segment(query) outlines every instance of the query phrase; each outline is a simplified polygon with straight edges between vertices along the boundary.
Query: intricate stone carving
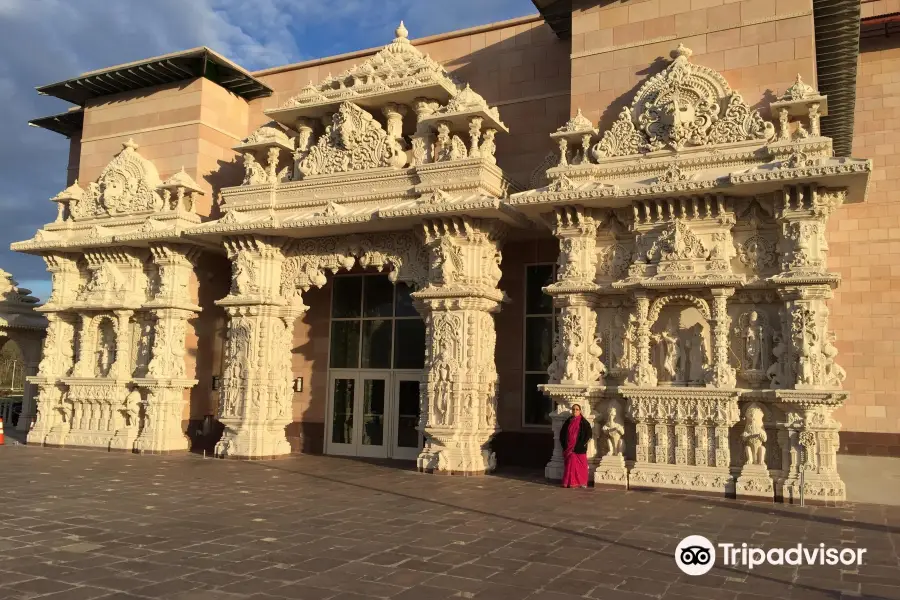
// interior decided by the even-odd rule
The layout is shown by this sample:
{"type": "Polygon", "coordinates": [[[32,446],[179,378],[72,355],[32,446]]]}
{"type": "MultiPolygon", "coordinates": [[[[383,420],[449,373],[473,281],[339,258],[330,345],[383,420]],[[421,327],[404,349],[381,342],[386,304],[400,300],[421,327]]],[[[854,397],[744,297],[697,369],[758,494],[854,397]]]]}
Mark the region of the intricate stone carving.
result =
{"type": "Polygon", "coordinates": [[[97,182],[90,183],[87,189],[77,202],[73,197],[70,201],[70,210],[75,220],[157,210],[162,207],[163,201],[156,188],[160,185],[158,173],[153,164],[139,155],[136,150],[138,145],[130,140],[125,143],[122,151],[104,168],[97,182]]]}
{"type": "Polygon", "coordinates": [[[755,403],[751,403],[745,411],[745,423],[741,438],[744,449],[744,465],[761,465],[765,466],[766,449],[765,445],[768,438],[763,423],[763,418],[764,414],[762,408],[755,403]]]}
{"type": "Polygon", "coordinates": [[[608,409],[605,421],[601,429],[605,445],[605,449],[604,456],[621,456],[623,452],[624,437],[625,435],[624,424],[617,405],[611,405],[608,409]]]}
{"type": "Polygon", "coordinates": [[[438,85],[448,92],[457,93],[459,87],[457,83],[440,64],[413,46],[408,39],[408,32],[402,22],[396,30],[396,38],[387,46],[367,60],[335,76],[330,75],[318,85],[310,84],[299,94],[286,101],[281,108],[290,108],[301,107],[350,98],[361,95],[371,95],[382,91],[410,89],[438,85]]]}
{"type": "Polygon", "coordinates": [[[732,91],[722,76],[711,69],[690,63],[691,51],[682,45],[672,52],[673,61],[664,71],[648,79],[635,95],[630,108],[624,108],[618,119],[592,151],[597,160],[665,149],[680,150],[686,147],[737,142],[748,140],[771,140],[774,136],[774,128],[748,107],[739,94],[732,91]]]}
{"type": "Polygon", "coordinates": [[[386,167],[400,168],[406,164],[406,156],[395,137],[388,135],[372,115],[352,102],[344,101],[333,116],[331,124],[299,165],[300,172],[305,176],[330,174],[350,171],[386,167]]]}

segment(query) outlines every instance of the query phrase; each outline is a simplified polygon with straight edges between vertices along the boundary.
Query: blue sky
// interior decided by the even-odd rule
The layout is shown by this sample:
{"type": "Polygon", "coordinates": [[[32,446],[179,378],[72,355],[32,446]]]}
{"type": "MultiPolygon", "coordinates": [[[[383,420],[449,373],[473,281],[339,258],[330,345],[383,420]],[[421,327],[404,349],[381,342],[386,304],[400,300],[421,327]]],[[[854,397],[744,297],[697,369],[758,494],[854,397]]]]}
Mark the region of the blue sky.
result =
{"type": "Polygon", "coordinates": [[[43,300],[49,296],[49,279],[41,259],[9,251],[9,243],[30,238],[39,227],[55,219],[55,207],[49,199],[64,187],[69,141],[60,135],[26,125],[29,119],[65,111],[71,104],[38,95],[33,87],[73,77],[86,71],[206,44],[248,69],[254,70],[386,44],[393,37],[393,30],[402,18],[414,38],[536,13],[531,0],[7,0],[0,0],[0,161],[0,266],[43,300]]]}

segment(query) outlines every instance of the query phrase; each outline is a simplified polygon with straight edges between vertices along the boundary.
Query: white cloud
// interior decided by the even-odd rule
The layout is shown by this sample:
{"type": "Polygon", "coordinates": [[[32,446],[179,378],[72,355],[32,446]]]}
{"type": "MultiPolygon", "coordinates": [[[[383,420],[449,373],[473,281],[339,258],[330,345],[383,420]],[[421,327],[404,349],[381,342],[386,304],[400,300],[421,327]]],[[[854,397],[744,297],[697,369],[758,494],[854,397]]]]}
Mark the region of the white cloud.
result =
{"type": "Polygon", "coordinates": [[[0,105],[0,168],[4,177],[0,195],[0,266],[22,280],[48,280],[41,260],[8,251],[8,243],[29,238],[43,224],[55,218],[55,206],[47,200],[64,187],[69,144],[56,134],[27,127],[27,120],[67,110],[70,104],[36,94],[33,87],[67,79],[83,72],[205,44],[251,70],[388,43],[398,21],[403,17],[414,38],[534,12],[530,0],[456,0],[449,2],[427,0],[142,0],[0,0],[0,105]]]}

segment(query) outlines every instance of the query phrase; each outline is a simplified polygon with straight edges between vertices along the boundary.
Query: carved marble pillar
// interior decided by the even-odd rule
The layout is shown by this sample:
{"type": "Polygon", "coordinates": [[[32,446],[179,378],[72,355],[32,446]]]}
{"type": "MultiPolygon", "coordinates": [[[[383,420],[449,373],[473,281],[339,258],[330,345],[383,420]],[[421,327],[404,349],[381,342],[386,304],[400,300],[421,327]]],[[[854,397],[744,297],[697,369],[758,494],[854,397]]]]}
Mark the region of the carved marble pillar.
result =
{"type": "Polygon", "coordinates": [[[23,356],[25,380],[23,387],[23,396],[22,407],[16,429],[18,431],[27,432],[35,418],[36,410],[36,387],[30,380],[37,374],[40,361],[43,342],[41,338],[34,336],[27,336],[19,345],[23,356]]]}
{"type": "Polygon", "coordinates": [[[709,387],[733,389],[736,385],[736,371],[729,363],[729,333],[731,321],[727,311],[727,301],[734,293],[734,288],[712,288],[710,291],[713,297],[712,310],[713,345],[713,355],[707,385],[709,387]]]}
{"type": "Polygon", "coordinates": [[[386,131],[388,135],[396,140],[401,146],[405,146],[402,129],[403,125],[403,118],[407,112],[407,107],[403,105],[395,103],[388,103],[382,107],[382,112],[386,119],[386,131]]]}
{"type": "Polygon", "coordinates": [[[820,103],[813,103],[809,105],[808,111],[808,115],[810,123],[810,134],[813,136],[821,136],[820,119],[820,103]]]}
{"type": "Polygon", "coordinates": [[[636,325],[635,335],[636,339],[636,360],[633,370],[625,382],[626,386],[647,387],[657,386],[657,373],[651,362],[650,355],[650,347],[651,325],[648,318],[649,314],[650,299],[648,293],[643,290],[636,290],[633,294],[634,298],[636,325]]]}
{"type": "MultiPolygon", "coordinates": [[[[602,350],[597,318],[598,285],[594,281],[597,263],[596,243],[597,223],[591,211],[580,206],[558,207],[546,220],[559,240],[560,248],[556,281],[543,291],[553,297],[554,306],[558,312],[556,337],[552,362],[548,370],[549,380],[542,390],[557,404],[550,416],[554,432],[554,453],[545,469],[545,476],[552,480],[561,479],[563,471],[563,451],[559,442],[559,435],[562,425],[570,414],[572,404],[580,403],[585,417],[593,424],[592,398],[602,395],[602,377],[607,371],[601,360],[602,350]]],[[[597,461],[595,445],[591,444],[588,455],[589,464],[594,467],[597,461]]]]}
{"type": "Polygon", "coordinates": [[[216,303],[224,307],[229,317],[223,378],[218,415],[226,429],[215,450],[217,456],[232,458],[268,458],[290,454],[291,448],[285,436],[285,428],[292,420],[292,380],[291,357],[294,321],[305,309],[301,302],[291,302],[282,296],[281,272],[285,257],[281,240],[260,236],[243,236],[226,239],[226,247],[232,262],[232,285],[230,294],[216,303]]]}
{"type": "Polygon", "coordinates": [[[151,248],[154,263],[157,267],[156,282],[153,300],[144,306],[149,309],[153,321],[150,357],[142,377],[135,379],[135,383],[144,393],[139,416],[140,432],[134,445],[138,451],[156,453],[186,451],[191,446],[182,426],[186,391],[197,384],[197,380],[188,377],[185,371],[186,335],[189,320],[201,310],[189,295],[189,284],[199,251],[195,248],[170,244],[154,244],[151,248]]]}
{"type": "Polygon", "coordinates": [[[302,177],[300,166],[303,161],[307,156],[314,142],[314,128],[316,123],[313,119],[305,118],[299,118],[296,125],[296,129],[298,133],[296,140],[296,146],[292,155],[293,163],[292,179],[297,180],[302,177]]]}
{"type": "Polygon", "coordinates": [[[480,157],[479,145],[481,137],[481,129],[483,122],[483,118],[479,117],[473,117],[469,119],[470,145],[468,155],[469,158],[476,158],[480,157]]]}
{"type": "Polygon", "coordinates": [[[29,378],[29,382],[37,388],[36,408],[33,427],[28,432],[27,443],[37,445],[64,445],[67,433],[71,425],[71,413],[62,402],[67,388],[59,379],[67,376],[74,366],[75,320],[73,316],[60,312],[48,312],[47,317],[49,322],[46,335],[43,342],[42,358],[38,367],[37,375],[29,378]]]}
{"type": "Polygon", "coordinates": [[[426,370],[423,408],[425,444],[417,462],[419,470],[431,473],[468,475],[483,474],[495,468],[495,458],[488,443],[498,430],[496,417],[497,375],[494,356],[496,337],[493,314],[505,298],[497,286],[500,276],[500,247],[503,231],[498,223],[461,217],[427,220],[424,226],[424,238],[430,257],[428,285],[413,294],[416,304],[426,323],[426,370]]]}
{"type": "Polygon", "coordinates": [[[775,480],[776,496],[780,496],[785,502],[794,503],[799,502],[801,486],[801,471],[804,471],[802,483],[805,501],[824,503],[845,501],[847,490],[836,469],[836,454],[839,444],[839,433],[841,424],[832,417],[832,412],[846,400],[846,394],[823,391],[819,392],[802,390],[777,390],[775,394],[777,406],[786,412],[784,422],[777,423],[780,446],[782,450],[782,475],[775,480]]]}
{"type": "Polygon", "coordinates": [[[786,286],[778,290],[784,305],[782,311],[782,340],[774,352],[779,359],[769,370],[776,403],[787,415],[785,422],[777,424],[782,452],[783,475],[776,480],[776,493],[788,502],[798,502],[800,490],[800,471],[804,469],[806,498],[814,501],[831,502],[845,500],[845,487],[835,467],[840,424],[830,415],[845,402],[848,394],[840,391],[846,373],[835,361],[837,351],[833,344],[833,334],[829,329],[829,312],[825,302],[832,296],[831,285],[812,284],[786,286]]]}
{"type": "Polygon", "coordinates": [[[415,133],[412,137],[412,148],[410,166],[414,166],[434,162],[435,158],[434,151],[434,132],[430,126],[421,122],[434,113],[440,105],[437,101],[424,98],[417,98],[412,102],[412,107],[416,114],[417,120],[417,128],[415,133]]]}

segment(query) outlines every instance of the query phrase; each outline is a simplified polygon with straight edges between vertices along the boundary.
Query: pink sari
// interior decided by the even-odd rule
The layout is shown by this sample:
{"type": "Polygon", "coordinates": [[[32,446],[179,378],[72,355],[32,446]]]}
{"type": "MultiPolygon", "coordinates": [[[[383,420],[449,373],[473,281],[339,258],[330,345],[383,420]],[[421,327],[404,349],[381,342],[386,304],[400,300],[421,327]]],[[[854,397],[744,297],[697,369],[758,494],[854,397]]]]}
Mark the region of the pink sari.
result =
{"type": "Polygon", "coordinates": [[[580,415],[570,421],[568,432],[567,447],[563,448],[564,454],[564,469],[562,483],[562,487],[583,487],[588,485],[588,464],[586,454],[575,454],[573,451],[578,439],[582,418],[580,415]]]}

